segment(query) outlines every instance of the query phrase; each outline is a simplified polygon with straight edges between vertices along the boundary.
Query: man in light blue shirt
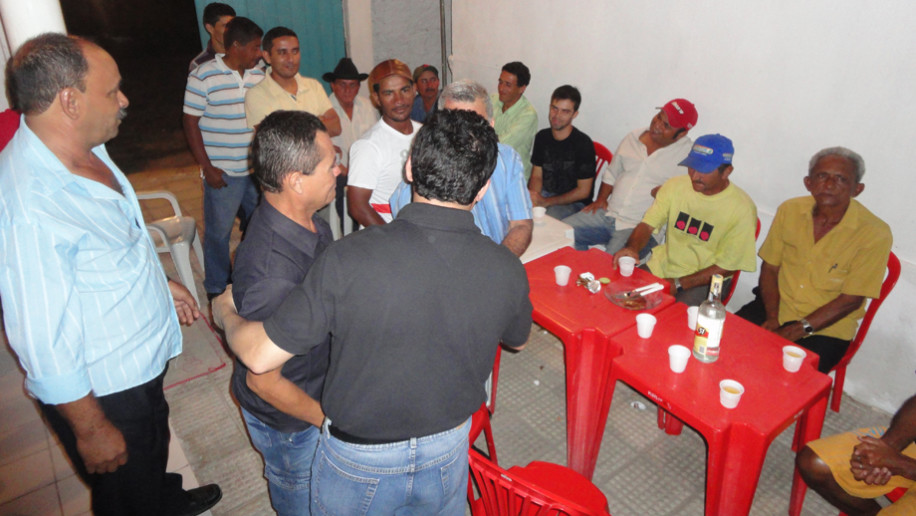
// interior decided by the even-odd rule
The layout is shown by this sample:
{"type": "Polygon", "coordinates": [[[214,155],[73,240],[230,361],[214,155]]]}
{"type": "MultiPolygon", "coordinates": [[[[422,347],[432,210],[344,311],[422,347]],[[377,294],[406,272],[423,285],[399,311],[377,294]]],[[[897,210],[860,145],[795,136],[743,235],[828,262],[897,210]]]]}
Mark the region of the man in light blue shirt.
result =
{"type": "MultiPolygon", "coordinates": [[[[471,210],[476,225],[483,233],[497,243],[503,244],[518,256],[522,255],[530,244],[533,226],[531,200],[524,181],[522,162],[517,152],[510,146],[499,143],[497,163],[490,181],[490,186],[484,196],[471,210]]],[[[492,123],[493,117],[493,107],[485,88],[476,82],[465,80],[449,84],[442,92],[439,99],[439,109],[474,111],[492,123]]],[[[411,202],[411,185],[402,181],[390,199],[391,210],[394,217],[407,204],[411,202]]]]}
{"type": "Polygon", "coordinates": [[[27,375],[26,387],[39,404],[83,480],[91,487],[94,514],[197,515],[217,503],[222,494],[218,486],[210,485],[189,491],[182,490],[180,474],[166,474],[169,434],[167,405],[161,389],[168,360],[182,352],[179,322],[189,324],[201,315],[192,296],[185,287],[166,279],[143,221],[139,205],[130,183],[110,159],[103,144],[115,136],[129,101],[120,90],[121,78],[115,61],[100,47],[80,39],[49,33],[24,42],[8,66],[8,84],[14,106],[23,113],[21,126],[0,157],[0,279],[6,334],[27,375]]]}

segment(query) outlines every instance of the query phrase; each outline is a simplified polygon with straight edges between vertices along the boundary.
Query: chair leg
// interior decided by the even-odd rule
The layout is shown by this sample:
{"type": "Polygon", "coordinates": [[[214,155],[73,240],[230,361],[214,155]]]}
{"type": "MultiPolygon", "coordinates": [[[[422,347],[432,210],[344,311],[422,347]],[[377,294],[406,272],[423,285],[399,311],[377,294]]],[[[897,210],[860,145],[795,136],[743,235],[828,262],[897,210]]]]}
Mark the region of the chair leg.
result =
{"type": "Polygon", "coordinates": [[[179,275],[181,281],[190,292],[199,306],[201,306],[198,296],[190,261],[190,250],[187,242],[179,242],[169,246],[170,253],[179,275]]]}
{"type": "Polygon", "coordinates": [[[666,433],[670,435],[680,435],[683,427],[683,422],[660,407],[657,408],[657,423],[659,428],[665,430],[666,433]]]}
{"type": "Polygon", "coordinates": [[[204,258],[200,236],[198,231],[195,231],[194,235],[194,239],[192,242],[193,249],[195,253],[197,260],[199,264],[202,275],[205,274],[204,263],[204,258]]]}
{"type": "Polygon", "coordinates": [[[835,368],[835,376],[832,390],[830,408],[835,412],[839,412],[842,398],[843,388],[845,379],[846,365],[835,368]]]}

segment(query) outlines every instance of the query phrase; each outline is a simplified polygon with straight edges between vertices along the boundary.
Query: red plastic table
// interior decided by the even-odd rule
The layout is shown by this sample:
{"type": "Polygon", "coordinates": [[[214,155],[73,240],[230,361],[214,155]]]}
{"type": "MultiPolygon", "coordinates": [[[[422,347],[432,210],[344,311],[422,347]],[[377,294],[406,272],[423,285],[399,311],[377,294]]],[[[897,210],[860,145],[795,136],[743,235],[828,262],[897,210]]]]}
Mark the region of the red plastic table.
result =
{"type": "MultiPolygon", "coordinates": [[[[614,282],[620,279],[619,272],[612,268],[612,256],[600,250],[578,251],[567,247],[525,264],[528,274],[534,321],[563,341],[566,373],[567,413],[567,462],[569,467],[590,479],[593,474],[610,404],[613,384],[608,385],[611,362],[621,349],[609,343],[608,338],[635,325],[635,315],[641,312],[631,311],[614,305],[605,297],[604,290],[593,295],[583,287],[574,285],[576,279],[582,272],[591,272],[596,278],[609,277],[614,282]],[[553,269],[557,265],[566,265],[572,268],[570,283],[564,287],[557,286],[553,269]]],[[[659,280],[648,272],[637,269],[631,278],[642,283],[649,284],[659,280]]],[[[657,312],[674,303],[674,297],[663,293],[661,303],[649,312],[657,312]]]]}
{"type": "MultiPolygon", "coordinates": [[[[706,515],[743,515],[749,512],[767,450],[773,439],[797,419],[800,428],[799,439],[803,444],[820,436],[831,383],[829,377],[816,370],[817,356],[809,352],[801,369],[795,373],[786,372],[782,366],[782,348],[787,341],[732,314],[726,315],[720,359],[708,365],[691,358],[684,373],[676,374],[670,371],[667,349],[672,343],[692,347],[693,333],[687,326],[686,305],[677,303],[656,314],[658,320],[651,339],[640,339],[634,327],[610,337],[610,345],[621,352],[613,361],[608,382],[610,397],[618,379],[655,401],[660,407],[701,433],[708,444],[706,515]],[[736,409],[725,409],[719,402],[719,381],[727,378],[738,380],[746,390],[736,409]]],[[[805,487],[795,472],[790,502],[797,514],[805,487]]]]}

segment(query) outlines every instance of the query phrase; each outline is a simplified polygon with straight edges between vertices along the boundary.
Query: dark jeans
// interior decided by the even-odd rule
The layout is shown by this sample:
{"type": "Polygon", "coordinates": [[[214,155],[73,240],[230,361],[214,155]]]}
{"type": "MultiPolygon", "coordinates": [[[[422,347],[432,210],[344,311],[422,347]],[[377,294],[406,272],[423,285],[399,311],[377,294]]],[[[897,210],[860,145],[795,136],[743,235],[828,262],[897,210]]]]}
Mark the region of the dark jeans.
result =
{"type": "Polygon", "coordinates": [[[94,515],[153,516],[175,514],[187,505],[188,499],[182,488],[182,475],[166,472],[170,434],[168,426],[169,408],[163,393],[163,374],[142,385],[117,393],[97,398],[98,403],[112,424],[122,432],[127,446],[128,462],[112,473],[92,474],[87,472],[76,447],[76,439],[70,426],[53,405],[38,403],[50,426],[58,436],[79,475],[91,490],[91,507],[94,515]]]}
{"type": "MultiPolygon", "coordinates": [[[[823,373],[828,373],[836,366],[845,354],[851,341],[820,335],[810,335],[799,340],[794,343],[815,353],[820,357],[818,370],[823,373]]],[[[765,308],[758,288],[754,288],[755,299],[741,308],[736,314],[741,317],[757,325],[762,325],[766,320],[765,308]]],[[[783,324],[783,326],[796,323],[798,321],[790,321],[783,324]]]]}

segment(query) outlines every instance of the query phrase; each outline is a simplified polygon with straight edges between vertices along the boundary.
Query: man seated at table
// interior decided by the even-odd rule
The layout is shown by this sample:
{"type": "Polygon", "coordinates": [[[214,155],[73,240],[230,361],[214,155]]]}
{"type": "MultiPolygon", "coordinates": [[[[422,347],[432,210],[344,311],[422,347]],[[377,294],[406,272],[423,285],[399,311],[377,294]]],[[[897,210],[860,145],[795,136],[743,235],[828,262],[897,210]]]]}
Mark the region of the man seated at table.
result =
{"type": "MultiPolygon", "coordinates": [[[[681,302],[691,305],[698,305],[705,299],[711,277],[715,274],[729,276],[738,270],[752,272],[756,269],[755,248],[756,206],[748,195],[728,180],[733,170],[732,161],[734,150],[731,140],[718,134],[699,137],[686,158],[678,164],[688,168],[688,174],[675,177],[669,180],[658,190],[656,199],[632,234],[623,248],[615,254],[614,263],[624,256],[637,257],[653,233],[665,226],[668,232],[665,243],[655,247],[647,264],[649,271],[656,276],[671,280],[671,293],[681,302]]],[[[730,285],[726,285],[722,292],[727,292],[730,285]]]]}
{"type": "Polygon", "coordinates": [[[908,399],[893,417],[890,427],[861,428],[857,431],[836,435],[810,442],[797,455],[796,462],[799,472],[808,485],[830,503],[850,516],[868,515],[899,516],[916,514],[916,457],[916,396],[908,399]],[[907,493],[891,506],[883,508],[878,500],[886,501],[883,496],[900,487],[908,489],[907,493]]]}
{"type": "MultiPolygon", "coordinates": [[[[471,210],[476,224],[484,235],[505,246],[519,257],[524,253],[531,241],[533,225],[531,201],[523,179],[523,167],[520,157],[512,147],[499,142],[496,166],[490,180],[490,185],[483,197],[471,210]]],[[[462,80],[450,84],[443,89],[439,101],[439,109],[473,111],[493,123],[493,107],[485,88],[475,81],[462,80]]],[[[393,217],[412,200],[411,183],[402,182],[389,200],[393,217]]]]}
{"type": "Polygon", "coordinates": [[[478,115],[461,110],[443,110],[433,114],[417,135],[405,172],[415,183],[414,201],[391,223],[368,228],[331,244],[310,269],[306,278],[264,323],[243,321],[234,312],[228,295],[216,300],[213,317],[226,328],[227,340],[238,357],[256,373],[270,371],[331,335],[330,362],[321,404],[326,414],[312,471],[312,513],[353,514],[358,510],[371,514],[464,514],[467,483],[468,437],[471,416],[487,398],[483,383],[491,371],[499,341],[516,350],[524,346],[530,333],[532,312],[526,270],[512,253],[480,234],[469,211],[483,194],[497,159],[497,138],[494,130],[478,115]]]}
{"type": "Polygon", "coordinates": [[[561,219],[580,211],[591,198],[595,174],[595,154],[594,145],[590,137],[572,125],[581,103],[581,93],[572,85],[563,85],[554,90],[550,101],[549,114],[549,127],[536,133],[531,159],[532,167],[528,185],[533,205],[546,207],[548,215],[561,219]]]}
{"type": "MultiPolygon", "coordinates": [[[[593,245],[604,245],[606,252],[613,254],[621,249],[652,203],[655,193],[664,182],[682,172],[678,165],[689,153],[693,142],[686,134],[697,123],[698,115],[693,104],[685,99],[674,99],[665,104],[651,120],[649,127],[636,129],[628,134],[616,149],[613,159],[603,172],[601,186],[596,200],[577,213],[562,220],[574,228],[575,249],[584,250],[593,245]]],[[[645,256],[657,242],[651,237],[645,248],[640,251],[641,257],[645,256]]]]}
{"type": "Polygon", "coordinates": [[[892,241],[890,227],[853,198],[863,191],[864,162],[859,154],[841,146],[821,150],[811,158],[804,184],[811,195],[788,200],[779,207],[768,235],[758,254],[763,260],[756,299],[739,310],[738,315],[820,355],[819,370],[828,373],[843,357],[857,331],[858,321],[865,313],[865,297],[875,298],[879,296],[892,241]]]}

